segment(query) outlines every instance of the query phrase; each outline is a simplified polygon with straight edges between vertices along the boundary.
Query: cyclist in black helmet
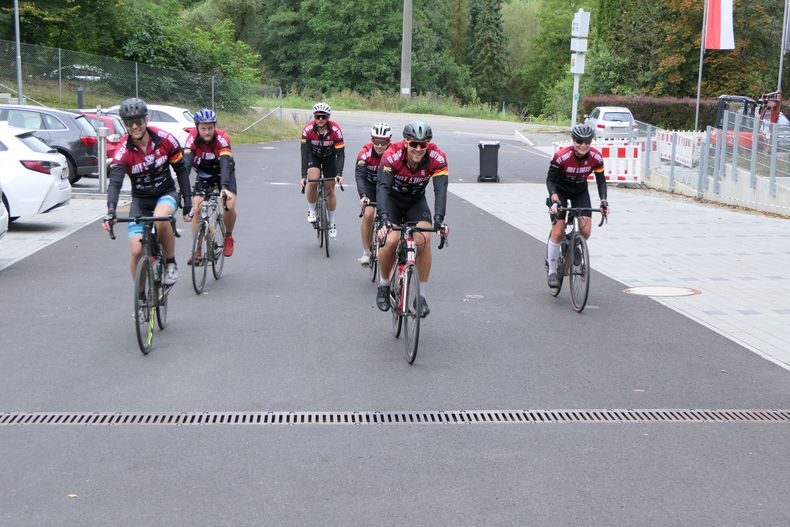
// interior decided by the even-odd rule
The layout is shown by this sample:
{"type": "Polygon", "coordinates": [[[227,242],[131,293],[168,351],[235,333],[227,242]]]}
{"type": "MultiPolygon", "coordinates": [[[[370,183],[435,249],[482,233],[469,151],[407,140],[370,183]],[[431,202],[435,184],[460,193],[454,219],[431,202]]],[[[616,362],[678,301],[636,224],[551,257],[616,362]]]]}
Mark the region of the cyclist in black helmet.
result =
{"type": "MultiPolygon", "coordinates": [[[[107,204],[108,210],[103,226],[108,230],[111,223],[115,221],[117,204],[124,177],[128,173],[132,189],[132,200],[129,217],[150,215],[165,216],[174,214],[178,208],[179,194],[170,171],[171,165],[175,171],[184,205],[184,221],[190,221],[191,191],[189,181],[189,167],[185,164],[181,147],[178,141],[172,134],[154,127],[148,127],[148,110],[145,102],[137,98],[129,98],[120,105],[119,114],[129,133],[121,139],[121,146],[117,149],[110,166],[107,204]]],[[[166,221],[156,223],[158,236],[164,248],[166,259],[166,269],[163,282],[169,286],[178,280],[178,271],[175,259],[175,239],[170,223],[166,221]]],[[[141,241],[143,224],[128,223],[128,232],[131,254],[131,273],[134,278],[137,263],[142,253],[141,241]]]]}
{"type": "MultiPolygon", "coordinates": [[[[556,215],[557,221],[552,227],[547,249],[547,255],[549,268],[547,284],[551,287],[559,287],[559,280],[557,274],[557,261],[560,251],[560,244],[565,228],[566,213],[557,214],[558,208],[566,206],[569,199],[572,207],[591,208],[591,200],[588,188],[588,176],[594,175],[597,184],[601,210],[605,216],[608,212],[607,190],[604,172],[603,158],[600,151],[590,146],[596,132],[587,124],[577,124],[571,129],[572,145],[561,149],[555,153],[550,163],[546,183],[550,198],[552,214],[556,215]]],[[[592,213],[588,211],[581,214],[580,221],[581,233],[587,240],[591,233],[591,219],[592,213]]]]}

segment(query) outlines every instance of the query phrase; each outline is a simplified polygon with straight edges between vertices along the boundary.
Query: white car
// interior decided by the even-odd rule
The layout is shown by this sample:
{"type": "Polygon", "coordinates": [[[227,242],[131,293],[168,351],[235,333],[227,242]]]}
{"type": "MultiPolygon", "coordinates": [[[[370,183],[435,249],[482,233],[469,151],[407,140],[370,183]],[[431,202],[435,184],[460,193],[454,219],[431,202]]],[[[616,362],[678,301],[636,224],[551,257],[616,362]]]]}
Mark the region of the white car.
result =
{"type": "MultiPolygon", "coordinates": [[[[147,104],[149,121],[149,125],[166,131],[174,135],[182,146],[184,145],[189,133],[195,126],[192,113],[188,109],[178,107],[165,105],[147,104]]],[[[116,105],[107,109],[106,112],[113,115],[118,115],[120,106],[116,105]]]]}
{"type": "Polygon", "coordinates": [[[21,216],[45,213],[67,205],[70,201],[72,189],[68,179],[67,160],[62,154],[58,153],[32,134],[32,131],[8,126],[0,123],[0,184],[2,188],[2,200],[7,212],[9,221],[13,221],[21,216]]]}
{"type": "MultiPolygon", "coordinates": [[[[2,199],[0,199],[0,240],[6,235],[8,228],[9,218],[8,213],[6,209],[2,199]]],[[[2,186],[0,183],[0,195],[2,195],[2,186]]]]}
{"type": "Polygon", "coordinates": [[[593,109],[589,115],[584,115],[584,123],[592,127],[595,131],[597,138],[629,138],[638,135],[638,126],[630,110],[625,107],[619,107],[601,106],[593,109]]]}

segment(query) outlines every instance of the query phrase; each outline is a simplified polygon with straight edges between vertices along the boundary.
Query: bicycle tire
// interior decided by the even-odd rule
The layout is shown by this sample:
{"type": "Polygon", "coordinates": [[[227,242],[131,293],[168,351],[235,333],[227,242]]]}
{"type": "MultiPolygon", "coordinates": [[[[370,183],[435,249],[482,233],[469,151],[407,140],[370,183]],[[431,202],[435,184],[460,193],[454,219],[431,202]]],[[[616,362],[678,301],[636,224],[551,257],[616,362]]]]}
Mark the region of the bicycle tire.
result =
{"type": "Polygon", "coordinates": [[[377,279],[378,263],[378,246],[376,238],[376,227],[374,222],[369,249],[370,258],[369,267],[371,279],[371,282],[375,283],[377,279]]]}
{"type": "Polygon", "coordinates": [[[201,294],[204,289],[207,272],[208,259],[209,255],[207,240],[208,223],[205,221],[201,221],[193,239],[192,256],[192,267],[191,271],[193,288],[196,294],[201,294]],[[200,257],[196,256],[200,253],[200,257]]]}
{"type": "MultiPolygon", "coordinates": [[[[560,253],[557,263],[557,274],[559,282],[559,286],[555,288],[549,287],[549,291],[552,296],[557,297],[561,291],[563,279],[563,273],[564,267],[562,253],[560,253]]],[[[546,254],[544,262],[545,269],[548,277],[548,242],[547,240],[546,250],[546,254]]],[[[550,241],[550,235],[549,238],[550,241]]]]}
{"type": "Polygon", "coordinates": [[[403,319],[400,313],[400,308],[399,304],[400,300],[400,278],[398,269],[396,268],[393,273],[390,283],[390,308],[392,319],[392,325],[393,333],[396,339],[399,338],[402,329],[403,319]]]}
{"type": "Polygon", "coordinates": [[[571,244],[570,254],[567,256],[570,261],[570,294],[572,306],[576,312],[581,313],[585,307],[587,302],[589,291],[590,272],[588,248],[584,237],[580,234],[576,234],[573,239],[571,244]],[[576,256],[578,250],[578,259],[576,256]]]}
{"type": "Polygon", "coordinates": [[[142,353],[146,355],[150,352],[153,342],[155,307],[154,297],[155,293],[153,281],[151,262],[150,258],[146,257],[141,257],[138,263],[135,275],[134,288],[134,298],[135,328],[139,347],[142,353]]]}
{"type": "Polygon", "coordinates": [[[406,359],[409,364],[413,364],[417,354],[419,341],[420,327],[420,312],[421,304],[420,300],[419,279],[418,273],[416,267],[412,266],[406,270],[405,291],[406,299],[405,303],[406,309],[403,316],[405,329],[405,345],[406,359]]]}
{"type": "Polygon", "coordinates": [[[325,244],[324,248],[325,248],[326,257],[329,258],[330,257],[329,242],[329,230],[328,207],[326,201],[322,199],[322,227],[324,240],[325,244]]]}
{"type": "MultiPolygon", "coordinates": [[[[160,330],[165,328],[167,320],[168,307],[167,303],[168,299],[169,287],[164,285],[162,282],[166,266],[161,257],[158,261],[152,264],[155,268],[153,275],[153,280],[155,296],[155,307],[157,323],[160,330]]],[[[159,255],[164,255],[164,249],[160,242],[159,247],[159,255]]]]}
{"type": "Polygon", "coordinates": [[[316,206],[316,224],[317,234],[319,242],[319,247],[323,248],[324,244],[324,222],[323,205],[320,194],[316,206]]]}
{"type": "Polygon", "coordinates": [[[225,230],[224,221],[221,216],[217,216],[214,221],[215,223],[213,235],[211,237],[212,261],[212,272],[215,280],[219,280],[223,273],[225,257],[224,256],[225,230]]]}

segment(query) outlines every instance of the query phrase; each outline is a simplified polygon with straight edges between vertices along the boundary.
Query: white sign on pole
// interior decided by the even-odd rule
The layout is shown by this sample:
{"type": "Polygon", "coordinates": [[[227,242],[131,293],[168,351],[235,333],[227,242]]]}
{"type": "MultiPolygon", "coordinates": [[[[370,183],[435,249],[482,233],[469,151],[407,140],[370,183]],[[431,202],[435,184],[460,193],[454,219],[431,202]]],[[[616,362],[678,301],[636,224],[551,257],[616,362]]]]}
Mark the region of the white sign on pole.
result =
{"type": "Polygon", "coordinates": [[[572,31],[571,33],[572,37],[586,38],[589,34],[590,12],[586,12],[581,8],[574,14],[574,18],[572,24],[572,31]]]}
{"type": "Polygon", "coordinates": [[[571,38],[571,51],[582,53],[586,52],[588,48],[588,40],[584,38],[571,38]]]}
{"type": "Polygon", "coordinates": [[[585,55],[582,53],[571,53],[571,59],[570,72],[574,74],[583,74],[585,69],[585,55]]]}

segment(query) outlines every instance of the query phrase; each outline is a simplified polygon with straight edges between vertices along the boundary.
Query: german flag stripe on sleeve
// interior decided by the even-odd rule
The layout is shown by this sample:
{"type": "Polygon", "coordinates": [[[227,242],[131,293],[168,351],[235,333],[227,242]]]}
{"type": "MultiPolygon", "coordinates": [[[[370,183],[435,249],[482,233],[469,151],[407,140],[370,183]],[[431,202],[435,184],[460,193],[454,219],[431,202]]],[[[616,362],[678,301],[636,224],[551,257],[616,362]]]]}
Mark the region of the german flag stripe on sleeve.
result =
{"type": "Polygon", "coordinates": [[[446,175],[444,176],[448,175],[448,169],[446,168],[442,168],[444,169],[438,170],[438,171],[433,173],[433,177],[436,177],[446,175]]]}
{"type": "Polygon", "coordinates": [[[172,163],[176,163],[182,160],[183,156],[181,150],[179,149],[174,155],[169,158],[169,162],[172,163]]]}
{"type": "Polygon", "coordinates": [[[232,154],[231,150],[227,148],[220,149],[219,156],[227,155],[228,156],[232,156],[232,154]]]}
{"type": "Polygon", "coordinates": [[[339,142],[334,145],[335,147],[335,149],[339,149],[344,148],[344,142],[339,142]]]}

